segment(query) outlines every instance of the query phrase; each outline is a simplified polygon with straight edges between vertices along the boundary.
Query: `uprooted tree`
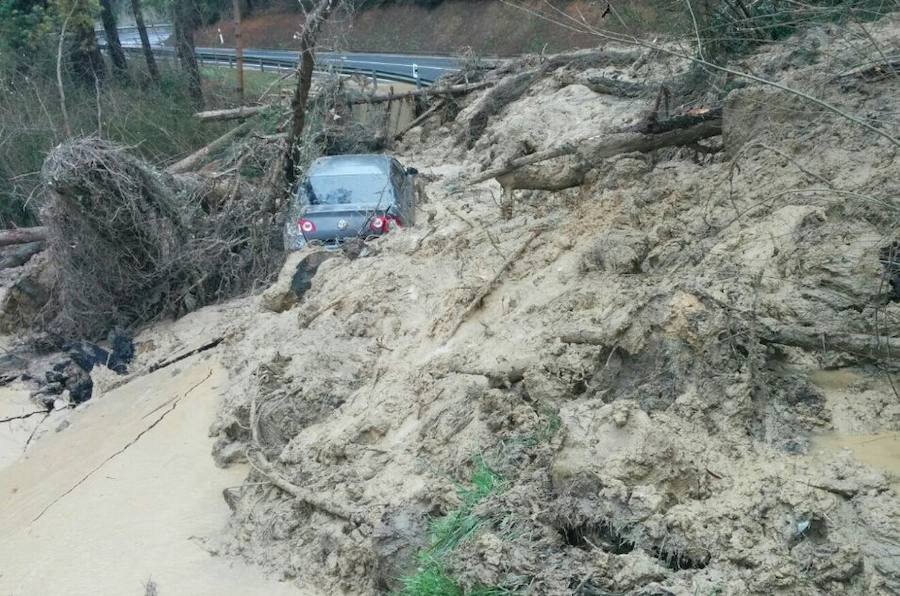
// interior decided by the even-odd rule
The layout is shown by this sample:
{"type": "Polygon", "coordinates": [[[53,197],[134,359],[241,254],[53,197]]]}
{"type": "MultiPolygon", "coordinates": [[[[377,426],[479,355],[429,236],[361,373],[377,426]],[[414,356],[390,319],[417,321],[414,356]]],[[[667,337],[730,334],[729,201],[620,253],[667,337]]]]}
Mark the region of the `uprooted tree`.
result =
{"type": "Polygon", "coordinates": [[[267,280],[276,268],[277,249],[270,219],[259,216],[259,197],[250,189],[236,182],[219,183],[190,175],[175,176],[159,172],[113,143],[95,139],[77,139],[58,146],[47,158],[41,176],[51,195],[43,213],[51,258],[58,276],[48,329],[63,336],[97,337],[117,325],[126,326],[166,316],[177,316],[198,307],[237,294],[267,280]]]}

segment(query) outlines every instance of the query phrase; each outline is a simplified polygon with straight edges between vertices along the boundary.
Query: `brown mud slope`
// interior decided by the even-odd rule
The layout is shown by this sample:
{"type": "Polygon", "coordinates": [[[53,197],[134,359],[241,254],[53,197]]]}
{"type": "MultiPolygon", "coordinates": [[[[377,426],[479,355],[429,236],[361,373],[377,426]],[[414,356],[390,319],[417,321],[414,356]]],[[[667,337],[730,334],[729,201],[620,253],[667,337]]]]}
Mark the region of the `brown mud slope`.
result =
{"type": "MultiPolygon", "coordinates": [[[[264,311],[229,335],[222,358],[233,374],[232,392],[215,428],[219,461],[240,461],[255,438],[265,456],[234,500],[231,551],[329,593],[372,594],[397,588],[396,577],[416,571],[415,553],[429,544],[428,520],[460,508],[457,485],[467,486],[482,458],[504,481],[472,510],[463,540],[442,558],[443,571],[461,587],[499,586],[530,594],[888,594],[900,592],[900,502],[889,477],[841,451],[817,450],[817,436],[834,430],[876,436],[900,432],[900,400],[889,384],[890,359],[873,360],[865,342],[847,353],[833,347],[835,334],[900,337],[900,305],[887,294],[878,252],[897,237],[900,166],[897,147],[862,127],[769,88],[746,86],[731,93],[726,104],[724,152],[712,157],[684,149],[625,155],[598,163],[582,187],[560,192],[519,192],[513,220],[501,220],[496,182],[465,188],[453,182],[503,161],[524,143],[535,150],[619,128],[636,118],[647,102],[600,95],[569,79],[549,76],[492,118],[471,150],[457,143],[464,121],[479,107],[477,97],[448,125],[433,123],[409,136],[397,153],[430,181],[417,225],[372,244],[365,258],[334,257],[322,263],[300,305],[280,313],[264,311]],[[479,308],[464,316],[470,302],[501,271],[479,308]],[[822,382],[829,374],[842,376],[840,384],[822,382]]],[[[834,79],[873,54],[870,42],[815,29],[746,60],[743,67],[820,96],[897,136],[900,95],[897,80],[834,79]]],[[[872,24],[871,33],[884,48],[900,48],[897,19],[872,24]]]]}
{"type": "MultiPolygon", "coordinates": [[[[597,42],[591,36],[575,32],[498,1],[473,2],[465,0],[449,0],[432,9],[410,4],[369,7],[358,11],[351,17],[336,18],[325,28],[323,45],[344,50],[430,54],[454,54],[469,49],[480,55],[515,55],[527,52],[558,51],[574,48],[593,47],[597,42]]],[[[272,11],[248,16],[242,24],[242,36],[247,47],[299,49],[297,34],[302,22],[302,14],[295,11],[281,12],[272,11]]],[[[619,6],[619,13],[632,32],[656,31],[669,32],[680,22],[681,13],[668,3],[650,0],[631,0],[619,6]]],[[[592,23],[619,30],[618,22],[611,16],[602,18],[607,4],[565,0],[552,3],[570,18],[578,18],[582,15],[592,23]]],[[[233,47],[233,24],[228,20],[206,28],[197,34],[198,45],[216,46],[220,44],[218,33],[220,28],[227,47],[233,47]]],[[[544,1],[521,2],[525,8],[547,9],[544,1]]]]}

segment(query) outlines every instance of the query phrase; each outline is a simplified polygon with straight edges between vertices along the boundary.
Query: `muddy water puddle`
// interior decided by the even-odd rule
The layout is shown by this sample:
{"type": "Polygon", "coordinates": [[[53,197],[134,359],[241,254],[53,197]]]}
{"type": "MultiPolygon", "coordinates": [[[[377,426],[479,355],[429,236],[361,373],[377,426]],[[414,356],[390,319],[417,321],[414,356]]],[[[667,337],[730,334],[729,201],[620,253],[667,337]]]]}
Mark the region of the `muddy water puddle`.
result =
{"type": "Polygon", "coordinates": [[[846,449],[850,451],[856,460],[877,470],[886,475],[895,491],[900,493],[900,431],[868,432],[855,432],[848,430],[858,426],[854,420],[853,409],[855,386],[866,380],[859,372],[848,369],[817,370],[809,375],[809,380],[823,391],[833,416],[833,424],[836,430],[817,434],[812,438],[813,450],[825,455],[846,449]]]}
{"type": "Polygon", "coordinates": [[[74,411],[65,430],[49,433],[28,450],[28,454],[0,470],[0,593],[4,596],[70,595],[113,596],[144,593],[144,583],[153,578],[159,594],[296,596],[311,593],[269,578],[259,569],[216,553],[230,513],[222,497],[223,488],[240,485],[247,472],[237,467],[223,470],[214,465],[208,431],[229,378],[217,360],[197,356],[176,366],[136,379],[74,411]]]}
{"type": "Polygon", "coordinates": [[[825,453],[848,449],[856,460],[873,468],[885,474],[896,492],[900,493],[900,432],[891,432],[863,435],[848,434],[833,432],[814,437],[813,442],[814,448],[825,453]]]}

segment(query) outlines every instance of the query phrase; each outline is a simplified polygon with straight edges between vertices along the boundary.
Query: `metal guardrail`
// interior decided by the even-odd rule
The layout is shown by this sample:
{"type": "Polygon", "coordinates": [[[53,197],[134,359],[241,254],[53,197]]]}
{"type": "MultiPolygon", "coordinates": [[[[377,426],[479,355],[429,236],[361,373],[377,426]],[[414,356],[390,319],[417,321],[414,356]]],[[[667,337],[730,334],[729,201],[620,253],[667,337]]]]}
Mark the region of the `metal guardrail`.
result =
{"type": "MultiPolygon", "coordinates": [[[[370,76],[383,80],[428,86],[435,81],[424,73],[419,73],[418,79],[415,74],[419,69],[412,64],[408,66],[409,74],[396,72],[407,65],[395,64],[389,70],[377,68],[355,66],[352,59],[328,56],[321,56],[317,61],[317,72],[333,72],[350,75],[359,74],[370,76]]],[[[245,49],[244,61],[245,67],[262,71],[267,69],[280,70],[292,70],[297,67],[299,56],[261,56],[255,53],[253,49],[245,49]]],[[[200,63],[236,67],[234,49],[196,48],[195,52],[200,63]]],[[[155,55],[161,58],[175,60],[175,49],[160,45],[153,45],[152,50],[155,55]]],[[[149,30],[154,31],[157,36],[171,31],[171,26],[167,24],[148,25],[149,30]]],[[[127,54],[142,54],[143,50],[139,45],[127,44],[122,47],[127,54]]],[[[100,44],[105,46],[105,33],[98,29],[97,34],[100,44]]],[[[135,26],[118,27],[120,31],[136,31],[135,26]]]]}
{"type": "MultiPolygon", "coordinates": [[[[361,74],[369,76],[374,76],[381,80],[416,84],[417,82],[425,86],[431,85],[434,81],[421,77],[417,80],[412,74],[412,67],[409,75],[373,69],[354,67],[341,60],[324,60],[318,62],[317,72],[323,73],[332,72],[344,74],[361,74]]],[[[299,61],[295,58],[245,55],[244,60],[245,68],[257,69],[263,72],[267,69],[278,70],[295,70],[299,61]]],[[[236,59],[234,54],[229,52],[198,48],[195,52],[201,65],[208,64],[236,67],[236,59]]],[[[171,48],[153,47],[152,52],[158,57],[174,60],[176,56],[175,50],[171,48]]],[[[125,52],[131,54],[143,54],[142,48],[136,47],[122,47],[125,52]]]]}

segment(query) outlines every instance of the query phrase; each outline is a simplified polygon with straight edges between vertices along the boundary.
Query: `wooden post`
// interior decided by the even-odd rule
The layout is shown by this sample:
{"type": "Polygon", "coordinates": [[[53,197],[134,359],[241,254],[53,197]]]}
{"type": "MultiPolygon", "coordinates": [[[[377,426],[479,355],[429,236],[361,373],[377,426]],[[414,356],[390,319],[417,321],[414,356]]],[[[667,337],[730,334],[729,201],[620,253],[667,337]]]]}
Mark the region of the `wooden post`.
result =
{"type": "Polygon", "coordinates": [[[239,105],[243,105],[244,101],[244,84],[243,61],[243,47],[241,27],[241,9],[240,4],[241,0],[233,0],[234,14],[235,42],[235,47],[237,67],[237,89],[239,100],[239,105]]]}

